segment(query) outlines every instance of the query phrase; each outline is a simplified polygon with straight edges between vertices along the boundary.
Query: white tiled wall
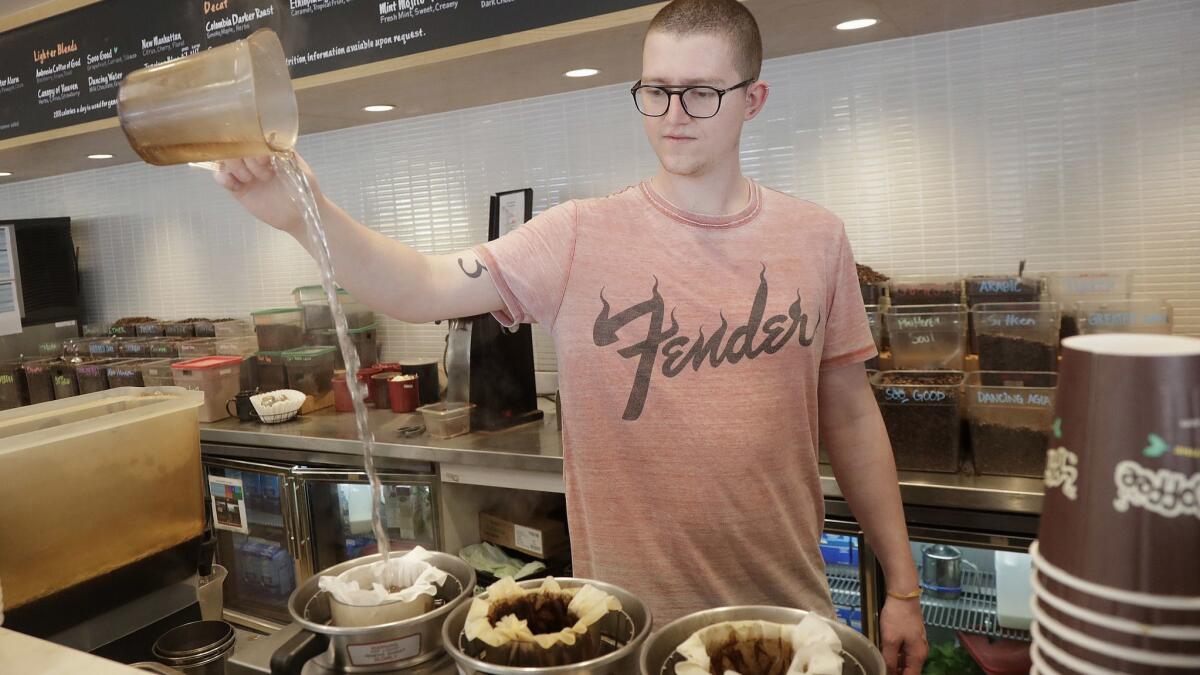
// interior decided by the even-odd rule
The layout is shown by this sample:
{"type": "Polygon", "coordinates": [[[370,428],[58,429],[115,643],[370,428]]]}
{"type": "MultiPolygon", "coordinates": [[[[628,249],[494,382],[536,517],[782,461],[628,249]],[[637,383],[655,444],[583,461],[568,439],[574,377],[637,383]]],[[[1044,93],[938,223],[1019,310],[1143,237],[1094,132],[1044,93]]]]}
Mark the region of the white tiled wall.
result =
{"type": "MultiPolygon", "coordinates": [[[[763,116],[748,126],[743,146],[744,170],[761,182],[826,205],[845,218],[859,260],[888,273],[967,273],[1015,270],[1018,259],[1028,258],[1031,271],[1132,269],[1137,272],[1136,295],[1174,299],[1180,332],[1200,334],[1200,46],[1200,1],[1142,0],[1091,10],[772,60],[764,70],[773,92],[763,116]]],[[[565,199],[603,195],[653,173],[657,165],[625,88],[621,85],[304,137],[299,145],[330,195],[369,226],[430,252],[451,252],[486,238],[488,193],[533,186],[536,212],[565,199]]],[[[79,245],[89,317],[98,321],[135,313],[172,317],[239,314],[289,302],[291,288],[317,280],[315,268],[296,243],[245,216],[200,170],[129,165],[0,187],[0,217],[72,216],[79,245]]],[[[441,356],[443,328],[384,321],[386,357],[441,356]]],[[[553,352],[547,340],[538,339],[538,367],[554,368],[553,352]]]]}

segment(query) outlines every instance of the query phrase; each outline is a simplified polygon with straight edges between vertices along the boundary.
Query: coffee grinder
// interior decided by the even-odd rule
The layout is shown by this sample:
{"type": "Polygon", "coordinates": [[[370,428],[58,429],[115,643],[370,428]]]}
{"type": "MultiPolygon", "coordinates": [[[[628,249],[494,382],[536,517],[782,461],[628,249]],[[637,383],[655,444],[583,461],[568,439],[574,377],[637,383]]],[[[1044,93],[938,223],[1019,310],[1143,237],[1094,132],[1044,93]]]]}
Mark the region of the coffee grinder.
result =
{"type": "MultiPolygon", "coordinates": [[[[496,430],[542,419],[544,414],[537,407],[531,327],[525,323],[513,329],[506,329],[490,314],[450,320],[446,364],[448,382],[447,399],[451,401],[466,401],[476,405],[472,410],[471,429],[481,431],[496,430]]],[[[532,215],[532,189],[525,189],[491,195],[489,240],[496,239],[529,220],[532,215]]]]}

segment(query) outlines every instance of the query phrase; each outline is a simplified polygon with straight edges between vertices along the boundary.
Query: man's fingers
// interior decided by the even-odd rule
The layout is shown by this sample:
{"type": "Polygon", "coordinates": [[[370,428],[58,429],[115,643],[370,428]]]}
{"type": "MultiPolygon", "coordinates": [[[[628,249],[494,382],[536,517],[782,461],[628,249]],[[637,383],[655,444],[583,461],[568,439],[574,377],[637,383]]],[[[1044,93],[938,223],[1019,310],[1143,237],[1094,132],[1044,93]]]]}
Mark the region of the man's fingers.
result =
{"type": "Polygon", "coordinates": [[[900,642],[892,638],[884,638],[883,645],[882,654],[889,673],[893,675],[898,675],[899,650],[900,642]]]}
{"type": "Polygon", "coordinates": [[[257,157],[255,158],[247,158],[244,163],[249,172],[255,177],[261,180],[270,180],[275,174],[270,157],[257,157]]]}
{"type": "Polygon", "coordinates": [[[236,192],[240,190],[242,186],[242,182],[224,169],[213,174],[215,181],[221,186],[229,191],[236,192]]]}
{"type": "Polygon", "coordinates": [[[225,168],[234,176],[243,183],[248,183],[254,181],[254,175],[242,160],[225,162],[225,168]]]}
{"type": "Polygon", "coordinates": [[[919,641],[909,640],[905,642],[903,650],[904,658],[904,666],[903,675],[920,675],[923,664],[928,654],[928,649],[927,642],[923,640],[919,641]]]}

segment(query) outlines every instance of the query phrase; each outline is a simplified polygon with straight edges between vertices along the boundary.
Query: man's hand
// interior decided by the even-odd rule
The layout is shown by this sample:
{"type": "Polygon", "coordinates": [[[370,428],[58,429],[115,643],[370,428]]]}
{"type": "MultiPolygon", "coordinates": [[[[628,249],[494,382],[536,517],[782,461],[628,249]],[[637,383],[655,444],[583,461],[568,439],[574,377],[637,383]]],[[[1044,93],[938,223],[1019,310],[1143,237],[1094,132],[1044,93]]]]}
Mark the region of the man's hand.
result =
{"type": "Polygon", "coordinates": [[[888,597],[880,614],[880,625],[884,659],[890,675],[919,675],[928,653],[928,646],[920,603],[918,598],[904,600],[888,597]]]}

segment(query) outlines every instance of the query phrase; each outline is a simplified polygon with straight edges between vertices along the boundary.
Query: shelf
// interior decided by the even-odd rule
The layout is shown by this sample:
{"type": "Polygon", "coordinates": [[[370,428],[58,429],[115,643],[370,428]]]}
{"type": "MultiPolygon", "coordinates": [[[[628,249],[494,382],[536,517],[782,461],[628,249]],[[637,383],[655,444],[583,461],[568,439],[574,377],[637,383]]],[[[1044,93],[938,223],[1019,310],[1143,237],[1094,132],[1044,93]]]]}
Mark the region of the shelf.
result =
{"type": "Polygon", "coordinates": [[[827,577],[831,591],[832,601],[835,606],[857,608],[861,607],[861,584],[856,567],[830,565],[827,569],[827,577]]]}
{"type": "MultiPolygon", "coordinates": [[[[990,637],[1028,642],[1032,639],[1029,632],[1001,627],[996,620],[996,583],[995,574],[969,571],[964,573],[963,582],[964,593],[957,599],[945,599],[923,595],[921,601],[923,616],[927,626],[955,630],[990,637]]],[[[834,606],[859,607],[861,595],[861,583],[854,568],[844,568],[840,566],[830,566],[827,574],[834,606]]]]}

